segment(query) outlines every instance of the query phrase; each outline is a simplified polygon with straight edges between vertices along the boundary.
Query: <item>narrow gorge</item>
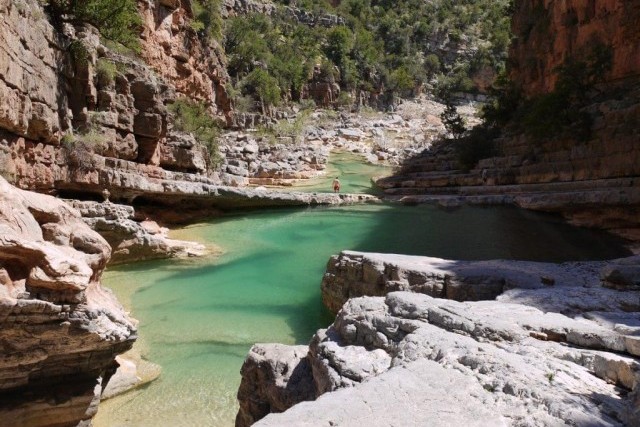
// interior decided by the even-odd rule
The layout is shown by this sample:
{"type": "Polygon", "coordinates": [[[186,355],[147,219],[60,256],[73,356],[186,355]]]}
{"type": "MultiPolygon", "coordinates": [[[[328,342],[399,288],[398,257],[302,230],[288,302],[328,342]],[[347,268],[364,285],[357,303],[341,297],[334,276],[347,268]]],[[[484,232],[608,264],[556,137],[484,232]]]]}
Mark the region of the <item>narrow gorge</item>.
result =
{"type": "Polygon", "coordinates": [[[0,427],[211,425],[376,426],[498,426],[640,426],[640,223],[640,0],[418,0],[302,0],[0,0],[0,427]]]}

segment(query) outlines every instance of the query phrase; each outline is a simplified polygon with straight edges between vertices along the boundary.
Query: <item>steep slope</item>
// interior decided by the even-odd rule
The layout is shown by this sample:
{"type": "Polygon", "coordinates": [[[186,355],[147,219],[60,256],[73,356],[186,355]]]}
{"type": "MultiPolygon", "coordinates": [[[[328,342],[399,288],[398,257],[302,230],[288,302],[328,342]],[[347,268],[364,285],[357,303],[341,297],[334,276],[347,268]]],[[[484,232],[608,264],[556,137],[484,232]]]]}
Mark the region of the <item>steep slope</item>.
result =
{"type": "Polygon", "coordinates": [[[640,146],[636,143],[640,137],[640,35],[637,24],[640,13],[640,1],[605,1],[601,2],[524,0],[515,3],[512,26],[515,37],[510,53],[510,77],[513,87],[522,95],[518,104],[504,104],[503,117],[516,112],[502,127],[502,136],[494,142],[497,156],[482,160],[468,172],[459,164],[455,146],[437,146],[409,162],[398,176],[380,182],[391,195],[425,195],[410,199],[451,203],[469,201],[475,203],[513,203],[527,208],[560,212],[579,224],[609,229],[635,240],[639,239],[637,215],[640,202],[640,146]],[[487,178],[484,183],[481,174],[483,169],[487,178]]]}

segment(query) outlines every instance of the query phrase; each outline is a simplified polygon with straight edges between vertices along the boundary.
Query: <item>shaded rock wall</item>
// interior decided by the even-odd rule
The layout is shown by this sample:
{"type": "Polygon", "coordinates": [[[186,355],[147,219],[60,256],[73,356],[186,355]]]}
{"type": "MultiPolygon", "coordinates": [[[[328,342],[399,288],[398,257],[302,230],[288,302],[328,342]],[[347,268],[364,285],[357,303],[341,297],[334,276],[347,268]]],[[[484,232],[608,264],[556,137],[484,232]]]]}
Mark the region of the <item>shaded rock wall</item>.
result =
{"type": "Polygon", "coordinates": [[[526,95],[535,95],[553,90],[557,79],[555,69],[563,64],[564,60],[569,57],[583,59],[590,54],[599,43],[610,48],[612,56],[612,68],[605,78],[609,82],[626,79],[638,79],[640,75],[640,29],[638,25],[640,18],[640,2],[632,0],[570,0],[566,1],[540,0],[523,0],[515,2],[515,9],[512,26],[515,39],[510,52],[510,75],[513,81],[524,90],[526,95]]]}
{"type": "Polygon", "coordinates": [[[398,175],[380,182],[390,196],[425,195],[412,201],[432,201],[448,204],[469,201],[473,203],[512,203],[527,208],[560,213],[577,224],[608,229],[636,241],[640,238],[638,216],[640,209],[640,144],[640,42],[640,31],[637,24],[640,14],[640,2],[615,0],[605,1],[569,1],[524,0],[515,2],[512,28],[516,37],[511,49],[509,61],[510,78],[526,97],[533,97],[551,92],[558,78],[558,68],[569,59],[582,61],[596,54],[599,48],[611,55],[610,69],[592,89],[580,94],[585,100],[577,109],[579,114],[591,118],[587,127],[575,122],[558,135],[542,138],[532,138],[520,127],[509,127],[495,143],[497,156],[481,160],[471,171],[464,170],[459,163],[453,144],[435,146],[408,162],[398,175]]]}
{"type": "Polygon", "coordinates": [[[0,342],[0,425],[46,426],[51,425],[74,425],[95,415],[103,383],[118,367],[114,360],[116,355],[130,349],[136,337],[136,324],[127,314],[110,291],[101,287],[100,278],[112,252],[105,240],[83,223],[79,213],[61,201],[50,196],[17,190],[0,177],[0,324],[2,332],[0,342]]]}

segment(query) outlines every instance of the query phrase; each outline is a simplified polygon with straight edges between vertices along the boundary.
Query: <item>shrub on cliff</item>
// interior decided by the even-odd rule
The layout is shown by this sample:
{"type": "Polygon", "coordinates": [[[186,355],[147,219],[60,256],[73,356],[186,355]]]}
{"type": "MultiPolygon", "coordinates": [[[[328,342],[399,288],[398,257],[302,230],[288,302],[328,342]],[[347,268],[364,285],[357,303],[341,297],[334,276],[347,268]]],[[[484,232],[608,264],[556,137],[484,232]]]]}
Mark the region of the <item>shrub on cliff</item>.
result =
{"type": "Polygon", "coordinates": [[[219,166],[221,159],[218,147],[218,137],[220,134],[220,128],[217,123],[209,113],[204,105],[190,100],[186,98],[182,98],[169,105],[169,109],[174,115],[174,127],[178,130],[185,132],[192,133],[198,142],[202,144],[207,149],[209,156],[209,164],[210,168],[214,169],[219,166]]]}
{"type": "Polygon", "coordinates": [[[106,87],[112,84],[115,80],[117,72],[117,67],[115,63],[109,60],[101,58],[97,61],[96,68],[96,77],[99,87],[106,87]]]}
{"type": "Polygon", "coordinates": [[[191,23],[191,26],[194,30],[208,39],[213,39],[217,40],[221,39],[222,35],[223,24],[221,12],[222,4],[222,0],[192,0],[191,5],[194,19],[191,23]]]}
{"type": "Polygon", "coordinates": [[[97,128],[92,126],[85,131],[77,134],[68,133],[62,138],[61,142],[64,152],[67,164],[71,170],[85,170],[94,168],[96,165],[96,159],[93,154],[103,154],[108,147],[108,141],[106,136],[99,132],[97,128]]]}
{"type": "Polygon", "coordinates": [[[568,57],[563,64],[553,71],[557,74],[557,81],[553,91],[525,99],[520,94],[518,90],[506,78],[498,81],[500,87],[496,94],[495,101],[484,110],[485,123],[496,125],[510,124],[536,140],[567,136],[577,139],[589,139],[593,118],[583,109],[590,103],[590,97],[597,93],[597,84],[602,81],[611,66],[611,49],[596,42],[589,51],[580,57],[568,57]]]}
{"type": "Polygon", "coordinates": [[[141,23],[141,19],[138,13],[137,5],[135,0],[42,0],[49,9],[53,18],[58,21],[76,23],[88,23],[96,27],[104,37],[135,50],[139,49],[138,29],[141,23]]]}
{"type": "Polygon", "coordinates": [[[268,111],[269,107],[278,105],[280,99],[281,91],[277,80],[273,77],[265,70],[261,68],[256,68],[245,78],[242,84],[244,93],[244,91],[255,95],[260,102],[262,107],[262,112],[266,114],[268,111]]]}

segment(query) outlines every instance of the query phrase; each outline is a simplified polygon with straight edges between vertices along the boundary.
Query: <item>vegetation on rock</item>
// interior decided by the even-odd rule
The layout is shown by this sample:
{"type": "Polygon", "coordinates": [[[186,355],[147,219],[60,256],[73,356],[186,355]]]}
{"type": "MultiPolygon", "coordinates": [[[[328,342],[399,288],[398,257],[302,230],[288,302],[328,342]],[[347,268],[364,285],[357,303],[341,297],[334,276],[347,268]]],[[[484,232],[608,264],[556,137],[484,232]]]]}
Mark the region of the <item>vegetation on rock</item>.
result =
{"type": "Polygon", "coordinates": [[[197,32],[202,35],[207,39],[219,39],[222,37],[223,23],[221,14],[222,0],[192,0],[191,5],[194,19],[191,23],[191,27],[197,32]]]}
{"type": "Polygon", "coordinates": [[[603,81],[604,77],[611,67],[611,49],[601,44],[594,44],[591,50],[580,58],[575,56],[567,58],[563,65],[554,70],[558,78],[553,91],[525,99],[519,89],[506,79],[501,80],[497,88],[494,101],[486,107],[484,112],[485,120],[489,125],[503,126],[509,123],[536,140],[551,138],[570,133],[573,138],[588,139],[592,123],[592,117],[583,110],[597,91],[596,85],[603,81]]]}
{"type": "Polygon", "coordinates": [[[435,85],[440,93],[474,90],[473,76],[488,68],[494,75],[503,69],[510,38],[509,0],[438,0],[427,2],[420,0],[346,0],[336,7],[323,0],[290,1],[280,0],[281,5],[291,5],[313,13],[339,15],[341,24],[328,28],[321,25],[310,26],[301,23],[281,9],[271,16],[252,14],[233,18],[227,22],[224,38],[224,46],[229,58],[229,73],[243,94],[251,94],[249,87],[245,85],[247,77],[256,69],[260,69],[278,82],[279,98],[285,101],[300,100],[304,84],[310,80],[327,83],[338,82],[343,90],[407,96],[416,93],[426,84],[435,85]]]}
{"type": "Polygon", "coordinates": [[[105,38],[136,50],[139,49],[139,41],[137,29],[141,23],[141,19],[138,13],[137,5],[135,0],[45,0],[41,1],[48,7],[55,20],[88,23],[96,27],[105,38]]]}
{"type": "Polygon", "coordinates": [[[169,109],[174,115],[174,125],[177,130],[185,132],[192,133],[196,140],[205,146],[209,154],[209,166],[214,169],[220,164],[221,160],[218,145],[218,137],[220,133],[220,128],[218,124],[209,113],[204,105],[192,101],[186,98],[179,98],[174,103],[169,105],[169,109]]]}

